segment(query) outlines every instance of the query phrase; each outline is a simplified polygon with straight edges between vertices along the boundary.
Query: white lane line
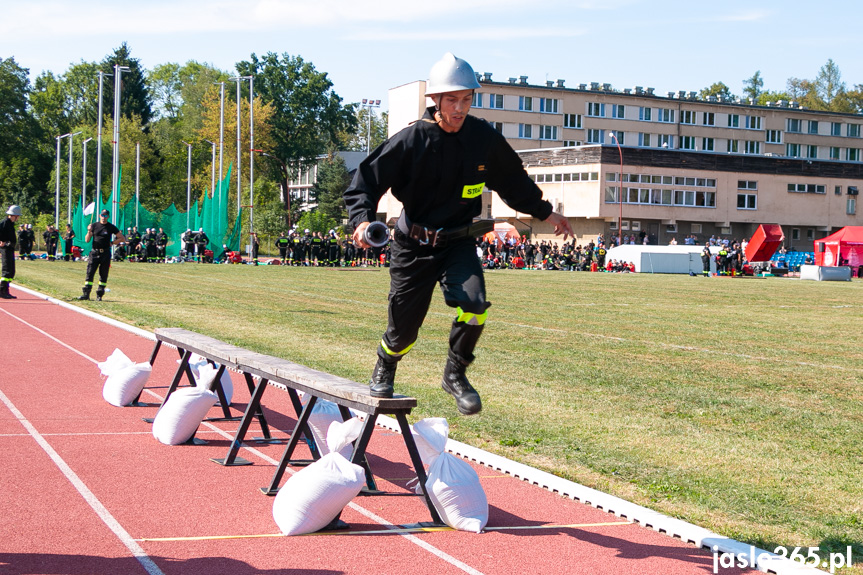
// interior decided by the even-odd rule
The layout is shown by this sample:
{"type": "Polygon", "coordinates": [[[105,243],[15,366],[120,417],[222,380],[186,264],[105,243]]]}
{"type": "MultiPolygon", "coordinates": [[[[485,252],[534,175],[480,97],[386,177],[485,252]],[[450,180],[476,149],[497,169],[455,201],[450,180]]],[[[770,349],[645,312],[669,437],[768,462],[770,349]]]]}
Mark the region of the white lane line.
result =
{"type": "Polygon", "coordinates": [[[133,555],[150,575],[165,575],[155,563],[90,490],[71,468],[15,406],[0,389],[0,399],[19,421],[29,434],[46,453],[59,469],[106,525],[119,539],[133,555]]]}
{"type": "MultiPolygon", "coordinates": [[[[143,565],[150,575],[164,575],[136,542],[110,514],[106,508],[101,504],[71,469],[50,446],[38,432],[14,407],[0,390],[0,397],[44,449],[97,513],[143,565]]],[[[410,534],[398,534],[407,540],[448,563],[471,575],[482,575],[484,574],[443,551],[410,534]]],[[[99,362],[22,319],[2,309],[7,314],[70,350],[96,364],[99,362]]],[[[365,516],[390,529],[400,529],[397,526],[354,503],[349,503],[350,507],[365,516]]],[[[256,449],[243,445],[243,447],[274,466],[279,465],[277,461],[256,449]]],[[[208,422],[203,422],[204,426],[228,439],[233,441],[233,435],[216,427],[208,422]]],[[[144,389],[148,394],[160,400],[164,398],[149,389],[144,389]]],[[[293,470],[287,469],[287,473],[294,474],[293,470]]]]}

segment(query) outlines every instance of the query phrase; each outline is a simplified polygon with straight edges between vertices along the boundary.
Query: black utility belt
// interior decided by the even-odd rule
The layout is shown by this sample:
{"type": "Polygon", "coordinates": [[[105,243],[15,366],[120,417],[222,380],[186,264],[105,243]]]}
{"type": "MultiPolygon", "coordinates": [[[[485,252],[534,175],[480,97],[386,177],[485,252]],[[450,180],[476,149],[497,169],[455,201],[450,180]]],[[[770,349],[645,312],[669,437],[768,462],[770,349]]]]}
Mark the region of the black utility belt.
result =
{"type": "Polygon", "coordinates": [[[494,220],[479,220],[463,226],[452,228],[442,228],[434,229],[423,226],[419,224],[411,224],[406,235],[417,242],[422,246],[436,247],[440,247],[452,241],[465,238],[475,238],[483,235],[493,230],[494,226],[494,220]]]}
{"type": "Polygon", "coordinates": [[[106,253],[110,251],[109,248],[92,248],[90,253],[103,254],[101,253],[106,253]]]}

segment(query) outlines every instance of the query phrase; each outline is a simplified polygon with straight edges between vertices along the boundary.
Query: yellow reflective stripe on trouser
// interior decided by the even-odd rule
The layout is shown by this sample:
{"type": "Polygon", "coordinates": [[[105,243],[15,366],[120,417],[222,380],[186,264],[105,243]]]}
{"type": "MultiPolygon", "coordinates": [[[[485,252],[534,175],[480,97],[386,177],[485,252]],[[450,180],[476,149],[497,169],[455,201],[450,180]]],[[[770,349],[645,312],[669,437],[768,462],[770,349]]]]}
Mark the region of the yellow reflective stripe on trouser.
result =
{"type": "Polygon", "coordinates": [[[92,286],[93,284],[93,282],[91,281],[85,281],[85,286],[92,286]]]}
{"type": "Polygon", "coordinates": [[[459,307],[457,310],[458,314],[456,320],[457,322],[461,322],[470,325],[483,325],[487,319],[488,311],[486,311],[481,314],[476,314],[465,312],[459,307]]]}
{"type": "Polygon", "coordinates": [[[412,343],[403,350],[399,352],[391,350],[385,343],[382,339],[380,344],[382,349],[387,353],[387,355],[395,357],[396,356],[400,357],[404,355],[410,351],[416,342],[412,343]]]}
{"type": "Polygon", "coordinates": [[[0,281],[7,282],[11,282],[13,278],[1,277],[0,276],[0,281]]]}

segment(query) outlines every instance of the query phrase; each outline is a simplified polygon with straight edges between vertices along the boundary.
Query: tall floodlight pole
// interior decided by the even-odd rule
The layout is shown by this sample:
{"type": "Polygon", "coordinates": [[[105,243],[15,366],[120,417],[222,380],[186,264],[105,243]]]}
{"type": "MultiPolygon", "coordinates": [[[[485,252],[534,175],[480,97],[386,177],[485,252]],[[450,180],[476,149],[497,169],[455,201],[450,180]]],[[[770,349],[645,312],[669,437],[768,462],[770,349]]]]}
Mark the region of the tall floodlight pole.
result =
{"type": "Polygon", "coordinates": [[[83,141],[82,166],[82,208],[86,207],[86,188],[87,166],[87,143],[92,140],[92,138],[88,138],[83,141]]]}
{"type": "Polygon", "coordinates": [[[373,113],[372,108],[380,108],[380,100],[366,99],[362,99],[362,106],[367,109],[367,157],[370,153],[370,148],[371,140],[370,133],[372,113],[373,113]]]}
{"type": "Polygon", "coordinates": [[[72,173],[73,151],[73,144],[74,136],[81,134],[83,132],[80,131],[70,134],[69,139],[68,173],[68,187],[67,210],[67,223],[71,223],[71,212],[72,190],[72,173]]]}
{"type": "Polygon", "coordinates": [[[236,154],[237,158],[236,162],[237,182],[237,212],[239,215],[241,208],[241,153],[242,149],[241,144],[241,83],[244,77],[237,76],[229,78],[230,81],[236,82],[236,142],[236,154]]]}
{"type": "Polygon", "coordinates": [[[187,229],[190,229],[190,208],[191,204],[190,200],[191,196],[191,170],[192,160],[191,156],[192,152],[192,144],[184,141],[183,142],[187,147],[187,154],[188,158],[187,163],[187,229]]]}
{"type": "Polygon", "coordinates": [[[219,181],[220,185],[219,196],[219,209],[221,214],[221,184],[223,176],[223,163],[224,141],[224,109],[225,87],[225,82],[221,82],[217,84],[220,85],[220,121],[219,144],[219,181]]]}
{"type": "Polygon", "coordinates": [[[254,230],[254,221],[253,217],[254,211],[254,194],[253,190],[254,178],[254,155],[251,151],[254,147],[254,121],[253,117],[254,101],[254,92],[253,88],[254,76],[252,75],[247,77],[250,83],[249,101],[250,105],[250,126],[249,131],[250,137],[250,170],[249,179],[250,177],[249,194],[250,199],[249,201],[250,207],[249,212],[250,232],[254,230]]]}
{"type": "Polygon", "coordinates": [[[619,190],[618,196],[619,204],[618,233],[618,239],[619,237],[618,245],[622,245],[622,202],[623,188],[622,184],[623,162],[622,149],[620,144],[613,131],[609,133],[616,144],[619,152],[620,162],[620,169],[618,178],[619,190]]]}
{"type": "Polygon", "coordinates": [[[56,136],[56,158],[55,181],[55,227],[59,227],[59,212],[60,190],[60,182],[59,178],[60,168],[60,140],[71,135],[68,132],[67,134],[56,136]]]}
{"type": "Polygon", "coordinates": [[[112,220],[116,226],[118,222],[119,199],[117,191],[119,186],[119,170],[120,166],[119,157],[119,134],[121,90],[122,85],[121,76],[124,71],[129,71],[129,67],[116,65],[114,67],[114,124],[112,170],[112,220]]]}
{"type": "Polygon", "coordinates": [[[97,162],[95,188],[96,186],[95,211],[97,212],[101,210],[101,177],[102,155],[102,128],[103,118],[102,105],[103,83],[103,77],[113,75],[98,71],[99,78],[98,103],[98,123],[97,146],[97,162]]]}
{"type": "Polygon", "coordinates": [[[136,199],[135,212],[135,226],[138,227],[139,225],[140,194],[140,144],[138,141],[136,144],[136,180],[135,195],[136,199]]]}

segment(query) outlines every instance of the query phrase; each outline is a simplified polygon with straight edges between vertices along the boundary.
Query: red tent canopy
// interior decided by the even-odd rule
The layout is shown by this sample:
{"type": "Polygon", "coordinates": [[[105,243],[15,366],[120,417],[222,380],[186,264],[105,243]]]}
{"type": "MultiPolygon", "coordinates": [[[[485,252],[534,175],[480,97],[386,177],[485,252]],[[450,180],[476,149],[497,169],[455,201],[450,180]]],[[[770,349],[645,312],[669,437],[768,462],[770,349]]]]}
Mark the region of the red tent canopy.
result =
{"type": "Polygon", "coordinates": [[[852,267],[863,265],[863,226],[846,226],[833,234],[814,242],[815,250],[815,265],[830,266],[848,265],[852,267]]]}

